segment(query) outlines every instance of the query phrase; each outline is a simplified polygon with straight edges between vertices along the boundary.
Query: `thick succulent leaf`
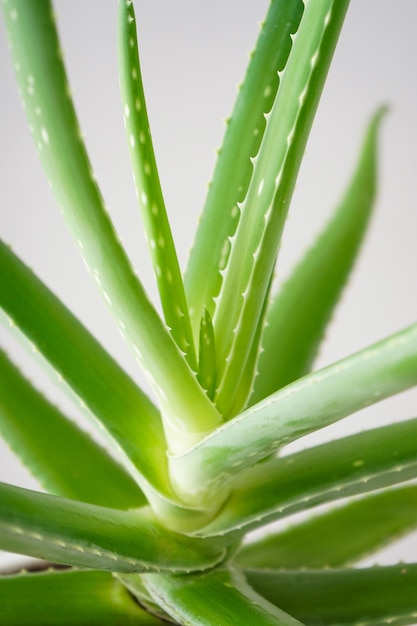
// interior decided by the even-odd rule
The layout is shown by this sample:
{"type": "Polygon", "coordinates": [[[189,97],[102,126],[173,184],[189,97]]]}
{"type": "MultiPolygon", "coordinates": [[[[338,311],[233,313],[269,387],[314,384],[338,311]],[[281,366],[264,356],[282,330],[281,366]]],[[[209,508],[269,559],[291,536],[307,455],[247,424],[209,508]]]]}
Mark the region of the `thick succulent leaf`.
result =
{"type": "Polygon", "coordinates": [[[53,190],[82,256],[117,324],[159,400],[163,416],[171,427],[168,432],[172,436],[171,447],[184,449],[187,445],[187,431],[192,431],[192,442],[202,438],[197,433],[210,430],[220,422],[220,416],[196,380],[195,376],[148,297],[136,276],[114,230],[93,174],[80,133],[67,81],[51,6],[49,0],[9,0],[4,7],[7,28],[24,105],[41,160],[53,190]],[[176,433],[185,430],[183,438],[176,433]]]}
{"type": "Polygon", "coordinates": [[[385,109],[380,109],[372,120],[365,137],[358,162],[352,179],[342,201],[330,222],[293,272],[271,304],[262,341],[263,350],[259,357],[258,372],[250,403],[254,404],[289,383],[299,378],[310,371],[325,330],[360,248],[370,217],[376,192],[378,126],[385,109]]]}
{"type": "Polygon", "coordinates": [[[216,397],[216,404],[223,415],[231,417],[230,408],[233,403],[234,392],[244,369],[264,304],[275,263],[280,240],[296,179],[311,126],[348,4],[348,0],[319,0],[307,4],[285,69],[277,96],[267,120],[266,130],[254,164],[254,169],[247,194],[242,204],[241,214],[213,321],[216,339],[219,382],[216,397]]]}
{"type": "Polygon", "coordinates": [[[239,564],[244,567],[255,568],[284,568],[293,569],[302,568],[337,567],[347,565],[365,557],[398,539],[417,527],[417,486],[412,485],[369,496],[323,513],[282,531],[274,533],[244,546],[236,557],[239,564]]]}
{"type": "Polygon", "coordinates": [[[213,327],[211,318],[207,309],[205,308],[201,319],[199,341],[199,352],[198,375],[198,379],[203,388],[207,390],[209,397],[213,399],[216,383],[216,370],[215,347],[215,340],[213,327]]]}
{"type": "Polygon", "coordinates": [[[171,474],[185,494],[191,498],[196,497],[198,488],[200,495],[218,489],[220,479],[223,486],[232,480],[247,467],[274,452],[283,445],[315,430],[319,429],[377,401],[417,384],[417,324],[406,329],[351,356],[306,376],[278,391],[215,431],[187,453],[170,459],[171,474]]]}
{"type": "Polygon", "coordinates": [[[146,501],[138,486],[126,471],[121,468],[106,451],[66,417],[26,380],[8,358],[4,352],[0,350],[0,433],[14,452],[43,487],[49,492],[90,503],[119,509],[135,508],[145,505],[146,501]]]}
{"type": "Polygon", "coordinates": [[[218,545],[174,533],[160,526],[150,509],[145,508],[129,511],[124,511],[82,503],[74,500],[34,492],[0,483],[0,549],[46,559],[50,561],[74,566],[119,572],[135,572],[168,570],[186,572],[205,569],[218,563],[224,557],[224,551],[218,545]]]}
{"type": "Polygon", "coordinates": [[[142,574],[113,574],[130,592],[137,600],[141,606],[147,609],[151,614],[169,622],[171,622],[171,618],[154,600],[143,583],[142,574]]]}
{"type": "Polygon", "coordinates": [[[22,574],[0,577],[0,623],[4,626],[44,626],[75,626],[134,626],[138,625],[149,626],[163,625],[162,621],[152,616],[141,608],[122,584],[109,573],[96,571],[50,570],[43,573],[22,574]]]}
{"type": "Polygon", "coordinates": [[[139,60],[135,17],[133,3],[129,1],[120,1],[119,6],[119,72],[125,124],[130,150],[131,159],[137,194],[145,228],[145,231],[166,322],[179,348],[186,354],[191,367],[196,370],[196,358],[184,288],[161,189],[149,125],[139,60]]]}
{"type": "Polygon", "coordinates": [[[88,410],[87,415],[96,419],[108,435],[119,456],[150,497],[154,489],[164,492],[168,490],[163,429],[158,412],[147,397],[85,328],[58,299],[14,254],[6,245],[0,242],[0,307],[11,331],[20,330],[27,338],[35,356],[41,356],[56,370],[55,380],[62,382],[75,394],[79,406],[88,410]]]}
{"type": "Polygon", "coordinates": [[[226,626],[236,626],[236,624],[251,624],[259,626],[270,626],[274,625],[291,626],[296,626],[299,622],[279,609],[259,595],[246,583],[242,575],[236,570],[230,569],[220,569],[201,575],[180,576],[160,574],[156,575],[150,574],[142,577],[144,584],[155,599],[165,610],[169,614],[181,624],[189,624],[195,626],[212,626],[217,623],[226,626]]]}
{"type": "Polygon", "coordinates": [[[185,283],[192,316],[195,335],[198,339],[200,320],[205,308],[213,318],[215,307],[215,298],[219,293],[222,281],[222,273],[227,263],[231,246],[230,238],[235,234],[240,212],[239,205],[245,197],[253,171],[253,159],[258,152],[265,130],[266,123],[265,116],[270,111],[279,86],[280,74],[286,65],[292,45],[292,34],[296,32],[300,21],[304,6],[300,0],[273,0],[261,29],[256,47],[251,56],[244,82],[240,87],[232,116],[228,121],[223,144],[218,156],[216,167],[187,267],[185,283]]]}
{"type": "Polygon", "coordinates": [[[417,615],[417,564],[403,564],[395,566],[360,569],[280,572],[254,571],[246,571],[248,581],[261,594],[307,624],[337,626],[359,624],[366,626],[382,626],[387,624],[398,626],[416,623],[417,615]]]}
{"type": "Polygon", "coordinates": [[[233,531],[240,532],[263,525],[268,522],[321,504],[391,486],[417,477],[417,451],[415,443],[417,438],[417,419],[404,422],[361,433],[319,446],[282,458],[275,459],[259,464],[242,475],[236,483],[227,503],[217,517],[201,533],[208,536],[233,531]]]}

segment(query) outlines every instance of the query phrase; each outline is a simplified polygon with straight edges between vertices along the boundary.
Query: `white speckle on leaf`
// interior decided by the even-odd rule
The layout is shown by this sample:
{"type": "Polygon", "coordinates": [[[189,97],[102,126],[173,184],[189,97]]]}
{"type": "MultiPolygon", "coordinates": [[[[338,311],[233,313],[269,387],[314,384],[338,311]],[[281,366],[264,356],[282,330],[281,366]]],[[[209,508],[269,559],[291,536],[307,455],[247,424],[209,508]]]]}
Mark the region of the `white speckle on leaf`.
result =
{"type": "Polygon", "coordinates": [[[139,140],[141,144],[144,144],[146,141],[146,137],[144,133],[142,132],[140,132],[139,136],[139,140]]]}
{"type": "Polygon", "coordinates": [[[45,145],[48,145],[49,143],[49,135],[45,127],[42,127],[41,130],[41,136],[43,141],[45,145]]]}
{"type": "Polygon", "coordinates": [[[152,250],[153,248],[153,251],[156,247],[156,243],[154,239],[152,238],[150,241],[150,246],[152,250]]]}
{"type": "Polygon", "coordinates": [[[126,118],[128,118],[130,114],[130,111],[129,106],[130,105],[126,104],[124,106],[124,114],[126,118]]]}
{"type": "Polygon", "coordinates": [[[271,86],[267,86],[264,90],[263,94],[265,98],[266,97],[267,97],[271,95],[272,90],[271,86]]]}
{"type": "Polygon", "coordinates": [[[148,204],[148,197],[146,193],[144,192],[142,192],[140,197],[143,204],[146,205],[148,204]]]}
{"type": "Polygon", "coordinates": [[[141,111],[142,106],[141,102],[139,98],[136,98],[135,103],[135,108],[137,111],[141,111]]]}
{"type": "Polygon", "coordinates": [[[257,192],[258,197],[260,196],[263,190],[264,184],[264,179],[262,179],[259,184],[257,192]]]}
{"type": "Polygon", "coordinates": [[[10,18],[12,21],[16,21],[18,18],[18,13],[16,9],[14,8],[10,10],[10,18]]]}
{"type": "Polygon", "coordinates": [[[147,176],[150,176],[151,172],[151,168],[149,162],[146,161],[144,164],[144,171],[147,176]]]}
{"type": "Polygon", "coordinates": [[[137,80],[138,75],[136,67],[133,67],[131,71],[131,75],[134,80],[137,80]]]}

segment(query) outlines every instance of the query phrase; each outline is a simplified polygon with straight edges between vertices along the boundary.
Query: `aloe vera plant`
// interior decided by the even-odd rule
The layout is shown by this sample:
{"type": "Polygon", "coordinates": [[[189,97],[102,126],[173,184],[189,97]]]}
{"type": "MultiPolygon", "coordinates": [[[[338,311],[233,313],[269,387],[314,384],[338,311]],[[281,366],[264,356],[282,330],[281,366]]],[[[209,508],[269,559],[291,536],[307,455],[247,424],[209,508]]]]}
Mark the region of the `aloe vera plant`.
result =
{"type": "Polygon", "coordinates": [[[21,573],[0,577],[0,624],[6,624],[249,624],[413,624],[417,614],[417,564],[355,569],[359,560],[417,527],[417,419],[386,425],[293,453],[285,446],[368,405],[417,385],[417,325],[412,325],[324,368],[312,370],[327,325],[353,265],[369,221],[376,193],[378,136],[384,107],[371,118],[352,178],[331,220],[275,296],[272,285],[283,228],[312,122],[348,6],[348,0],[272,0],[226,132],[186,270],[183,275],[171,233],[152,142],[140,66],[134,9],[131,0],[118,1],[120,82],[123,112],[135,184],[160,300],[161,314],[151,301],[115,231],[91,167],[75,113],[50,0],[3,0],[4,17],[22,99],[42,165],[82,258],[150,388],[148,396],[91,333],[5,243],[0,244],[0,307],[6,328],[19,337],[83,411],[100,437],[92,438],[55,406],[23,375],[5,352],[0,353],[0,433],[43,488],[41,492],[0,483],[0,549],[46,560],[56,565],[41,573],[21,573]],[[322,504],[339,503],[335,506],[246,542],[247,533],[322,504]]]}

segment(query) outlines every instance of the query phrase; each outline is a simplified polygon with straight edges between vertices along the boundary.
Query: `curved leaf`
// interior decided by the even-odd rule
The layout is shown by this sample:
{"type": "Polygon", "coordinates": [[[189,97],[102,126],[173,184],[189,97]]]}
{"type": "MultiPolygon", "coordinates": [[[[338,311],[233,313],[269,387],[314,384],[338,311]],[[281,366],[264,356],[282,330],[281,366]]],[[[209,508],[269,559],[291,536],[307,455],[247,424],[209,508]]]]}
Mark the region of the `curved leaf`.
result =
{"type": "Polygon", "coordinates": [[[201,533],[206,536],[235,531],[239,533],[289,515],[321,504],[391,486],[417,477],[417,451],[415,443],[417,436],[417,419],[415,419],[361,433],[325,444],[282,458],[273,459],[248,470],[238,479],[227,502],[219,514],[201,533]]]}
{"type": "Polygon", "coordinates": [[[0,483],[0,549],[24,554],[67,565],[119,572],[142,572],[152,570],[186,571],[201,570],[216,564],[224,558],[224,550],[214,543],[186,537],[167,530],[158,523],[150,509],[123,511],[83,503],[55,496],[38,493],[0,483]]]}
{"type": "Polygon", "coordinates": [[[198,485],[201,496],[216,491],[220,483],[224,487],[247,467],[274,452],[282,446],[308,433],[328,425],[362,408],[417,384],[417,325],[414,325],[334,364],[306,376],[278,391],[218,429],[187,453],[170,459],[171,474],[185,494],[192,498],[198,485]]]}
{"type": "Polygon", "coordinates": [[[125,126],[130,148],[130,153],[138,200],[141,210],[150,253],[166,322],[178,346],[186,355],[191,366],[195,371],[197,366],[193,339],[182,279],[166,211],[157,168],[149,125],[138,54],[137,38],[133,2],[119,2],[119,72],[124,112],[125,126]]]}
{"type": "Polygon", "coordinates": [[[20,459],[42,486],[49,492],[90,503],[123,509],[142,507],[147,502],[137,485],[128,473],[123,470],[104,449],[96,443],[74,423],[69,420],[23,377],[4,352],[0,350],[0,433],[12,450],[20,459]],[[74,464],[74,452],[78,457],[74,464]]]}
{"type": "Polygon", "coordinates": [[[268,291],[275,264],[282,232],[308,136],[347,8],[349,0],[317,0],[307,4],[285,69],[277,96],[267,120],[267,125],[260,149],[254,164],[254,170],[246,196],[242,204],[242,213],[233,244],[214,318],[219,382],[215,400],[221,414],[231,418],[230,410],[234,399],[234,392],[244,369],[268,291]]]}
{"type": "Polygon", "coordinates": [[[72,626],[136,626],[156,626],[164,624],[159,619],[152,616],[141,608],[133,599],[125,588],[109,573],[96,571],[50,570],[44,573],[21,574],[14,576],[0,577],[0,623],[4,626],[28,626],[29,620],[31,626],[72,626]]]}
{"type": "Polygon", "coordinates": [[[201,438],[208,431],[222,422],[219,414],[198,383],[193,372],[159,316],[131,267],[130,262],[115,233],[93,174],[81,136],[66,77],[50,0],[8,0],[5,16],[14,59],[25,108],[38,147],[39,155],[53,190],[82,256],[118,326],[158,398],[172,449],[182,450],[201,438]],[[189,441],[186,436],[191,432],[189,441]]]}
{"type": "Polygon", "coordinates": [[[417,527],[417,487],[412,485],[368,496],[311,518],[280,532],[274,533],[244,546],[236,557],[238,562],[242,567],[275,569],[282,568],[295,569],[299,568],[340,567],[359,560],[395,541],[417,527]]]}
{"type": "Polygon", "coordinates": [[[265,130],[265,116],[270,110],[279,87],[280,75],[286,64],[292,45],[292,35],[297,31],[304,7],[301,0],[272,0],[269,10],[260,32],[256,47],[251,57],[244,81],[240,87],[232,116],[227,122],[226,132],[195,239],[189,260],[185,277],[185,285],[191,311],[195,336],[197,340],[204,309],[213,317],[215,308],[214,298],[219,294],[222,281],[222,272],[227,264],[231,246],[230,238],[234,235],[239,219],[239,204],[245,197],[253,170],[253,159],[258,152],[265,130]]]}
{"type": "Polygon", "coordinates": [[[252,405],[310,371],[326,327],[358,253],[370,218],[376,193],[377,145],[379,123],[386,109],[380,109],[371,122],[364,140],[359,160],[347,191],[334,216],[291,275],[271,304],[268,314],[262,341],[263,350],[259,356],[258,373],[250,402],[252,405]]]}
{"type": "Polygon", "coordinates": [[[195,626],[212,626],[217,623],[226,626],[236,626],[236,624],[252,624],[258,626],[298,626],[299,622],[265,600],[251,589],[239,572],[231,568],[220,569],[201,575],[176,576],[161,574],[156,575],[150,574],[142,577],[144,584],[155,599],[165,610],[169,615],[182,624],[191,624],[195,626]]]}
{"type": "Polygon", "coordinates": [[[360,623],[366,626],[381,626],[386,623],[395,626],[412,625],[416,623],[417,613],[417,564],[403,564],[395,566],[366,569],[279,572],[247,571],[246,576],[251,585],[268,600],[275,603],[307,624],[316,625],[351,625],[360,623]]]}

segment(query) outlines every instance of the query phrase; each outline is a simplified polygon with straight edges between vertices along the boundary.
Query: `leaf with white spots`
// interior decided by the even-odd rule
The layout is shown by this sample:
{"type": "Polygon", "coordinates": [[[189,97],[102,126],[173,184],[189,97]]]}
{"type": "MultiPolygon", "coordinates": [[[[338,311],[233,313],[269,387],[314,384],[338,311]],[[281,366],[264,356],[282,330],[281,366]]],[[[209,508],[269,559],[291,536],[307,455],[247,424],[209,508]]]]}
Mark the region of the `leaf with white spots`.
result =
{"type": "Polygon", "coordinates": [[[161,511],[172,524],[200,517],[200,510],[187,511],[178,501],[170,486],[166,456],[166,443],[159,413],[149,399],[120,367],[101,345],[58,299],[14,254],[9,248],[0,241],[0,319],[11,332],[18,332],[18,338],[26,337],[25,347],[29,348],[40,361],[55,382],[64,383],[64,390],[70,392],[70,397],[107,439],[118,459],[138,483],[156,510],[161,511]]]}
{"type": "Polygon", "coordinates": [[[314,116],[347,8],[348,0],[319,0],[307,4],[288,59],[277,95],[267,119],[266,127],[259,152],[254,160],[254,168],[247,194],[241,205],[241,214],[213,321],[214,325],[217,349],[218,388],[215,400],[221,414],[231,418],[230,408],[233,404],[234,394],[246,363],[268,291],[293,190],[314,116]]]}
{"type": "Polygon", "coordinates": [[[207,390],[209,397],[212,398],[215,390],[216,380],[215,340],[212,323],[209,312],[205,308],[201,322],[200,329],[199,350],[198,379],[203,388],[207,390]]]}
{"type": "Polygon", "coordinates": [[[43,165],[72,234],[81,249],[81,253],[111,312],[119,325],[123,324],[125,338],[158,400],[171,450],[183,450],[221,422],[221,417],[199,384],[193,372],[148,297],[116,235],[92,172],[86,150],[82,140],[66,77],[51,5],[48,0],[10,0],[7,6],[18,9],[19,19],[12,22],[9,12],[5,11],[7,29],[12,43],[12,54],[22,67],[16,75],[21,86],[29,122],[34,128],[35,141],[40,138],[43,144],[39,154],[43,165]],[[45,145],[43,127],[47,130],[49,142],[45,145]],[[36,114],[38,107],[42,112],[41,121],[36,114]],[[27,88],[28,76],[30,92],[27,88]]]}
{"type": "Polygon", "coordinates": [[[301,626],[300,622],[267,601],[253,590],[247,583],[242,573],[232,567],[215,569],[211,572],[195,575],[179,576],[161,573],[156,575],[152,574],[142,576],[142,580],[156,602],[179,624],[201,626],[236,626],[236,624],[244,624],[256,626],[301,626]]]}
{"type": "Polygon", "coordinates": [[[129,140],[131,160],[138,200],[142,215],[147,240],[166,322],[178,346],[185,354],[192,368],[196,371],[196,356],[182,278],[166,210],[158,173],[148,118],[139,60],[135,17],[133,3],[128,1],[120,1],[119,6],[119,47],[120,83],[126,132],[129,140]]]}
{"type": "Polygon", "coordinates": [[[131,476],[116,463],[111,455],[53,405],[36,389],[23,376],[8,358],[4,352],[0,350],[0,433],[9,446],[40,484],[48,492],[94,504],[109,506],[122,509],[137,508],[147,503],[146,499],[131,476]],[[77,462],[74,464],[74,450],[77,454],[77,462]]]}
{"type": "Polygon", "coordinates": [[[206,308],[213,319],[215,308],[215,299],[219,293],[222,281],[222,273],[227,264],[230,253],[231,243],[230,238],[235,234],[240,212],[239,203],[244,200],[253,171],[252,159],[258,152],[265,130],[265,116],[270,110],[280,83],[280,75],[286,64],[292,44],[292,36],[297,30],[304,7],[303,1],[273,0],[260,32],[256,47],[251,56],[244,82],[240,86],[232,116],[227,122],[226,131],[194,243],[190,256],[185,277],[186,292],[192,314],[194,334],[198,337],[200,320],[206,308]]]}
{"type": "Polygon", "coordinates": [[[332,423],[384,398],[400,392],[417,384],[417,324],[329,366],[306,376],[283,388],[244,412],[233,420],[225,424],[203,440],[187,453],[170,459],[171,474],[191,500],[198,488],[198,497],[204,497],[204,491],[216,493],[220,483],[224,487],[247,467],[275,452],[283,445],[332,423]]]}
{"type": "Polygon", "coordinates": [[[304,623],[313,626],[398,626],[416,625],[417,620],[417,564],[400,564],[392,566],[375,566],[371,568],[314,570],[310,571],[271,571],[247,570],[245,574],[248,581],[262,596],[289,612],[304,623]]]}
{"type": "MultiPolygon", "coordinates": [[[[248,568],[280,568],[293,569],[302,568],[339,567],[354,563],[373,554],[400,539],[417,528],[417,486],[414,484],[371,494],[310,517],[283,530],[271,533],[243,546],[236,558],[240,566],[248,568]]],[[[395,457],[398,463],[398,448],[395,457]]],[[[360,459],[364,466],[366,460],[360,459]]],[[[388,450],[387,459],[391,456],[388,450]]]]}
{"type": "MultiPolygon", "coordinates": [[[[200,532],[205,536],[214,536],[232,532],[241,533],[302,511],[306,511],[319,505],[401,484],[417,477],[417,452],[415,444],[417,433],[417,418],[354,435],[280,458],[275,458],[257,465],[243,473],[233,486],[233,490],[225,506],[218,516],[200,532]]],[[[410,511],[402,512],[400,507],[392,525],[398,532],[402,527],[409,528],[417,523],[416,493],[407,494],[410,511]]],[[[368,542],[368,546],[375,544],[384,532],[384,523],[374,532],[368,542]]],[[[396,499],[394,494],[390,502],[400,505],[401,497],[396,499]]],[[[333,532],[338,533],[336,526],[333,532]]]]}
{"type": "Polygon", "coordinates": [[[0,596],[2,600],[0,607],[0,623],[4,626],[15,626],[27,624],[30,615],[30,626],[57,626],[57,614],[60,626],[121,626],[166,626],[166,622],[162,622],[157,618],[152,616],[140,606],[123,585],[110,572],[92,571],[80,571],[73,569],[50,569],[45,572],[36,573],[30,572],[0,577],[0,596]]]}
{"type": "Polygon", "coordinates": [[[77,501],[27,490],[0,483],[0,549],[25,554],[55,562],[80,567],[121,572],[135,572],[167,570],[176,572],[202,570],[215,565],[224,558],[224,550],[215,543],[186,537],[168,530],[159,523],[150,509],[146,508],[124,511],[82,503],[77,501]]]}
{"type": "Polygon", "coordinates": [[[380,122],[385,108],[377,112],[370,123],[353,177],[340,205],[331,220],[297,266],[272,302],[267,315],[267,321],[262,340],[263,350],[259,358],[258,373],[250,403],[254,404],[275,391],[310,371],[328,323],[352,268],[371,217],[376,191],[377,163],[377,144],[380,122]]]}

